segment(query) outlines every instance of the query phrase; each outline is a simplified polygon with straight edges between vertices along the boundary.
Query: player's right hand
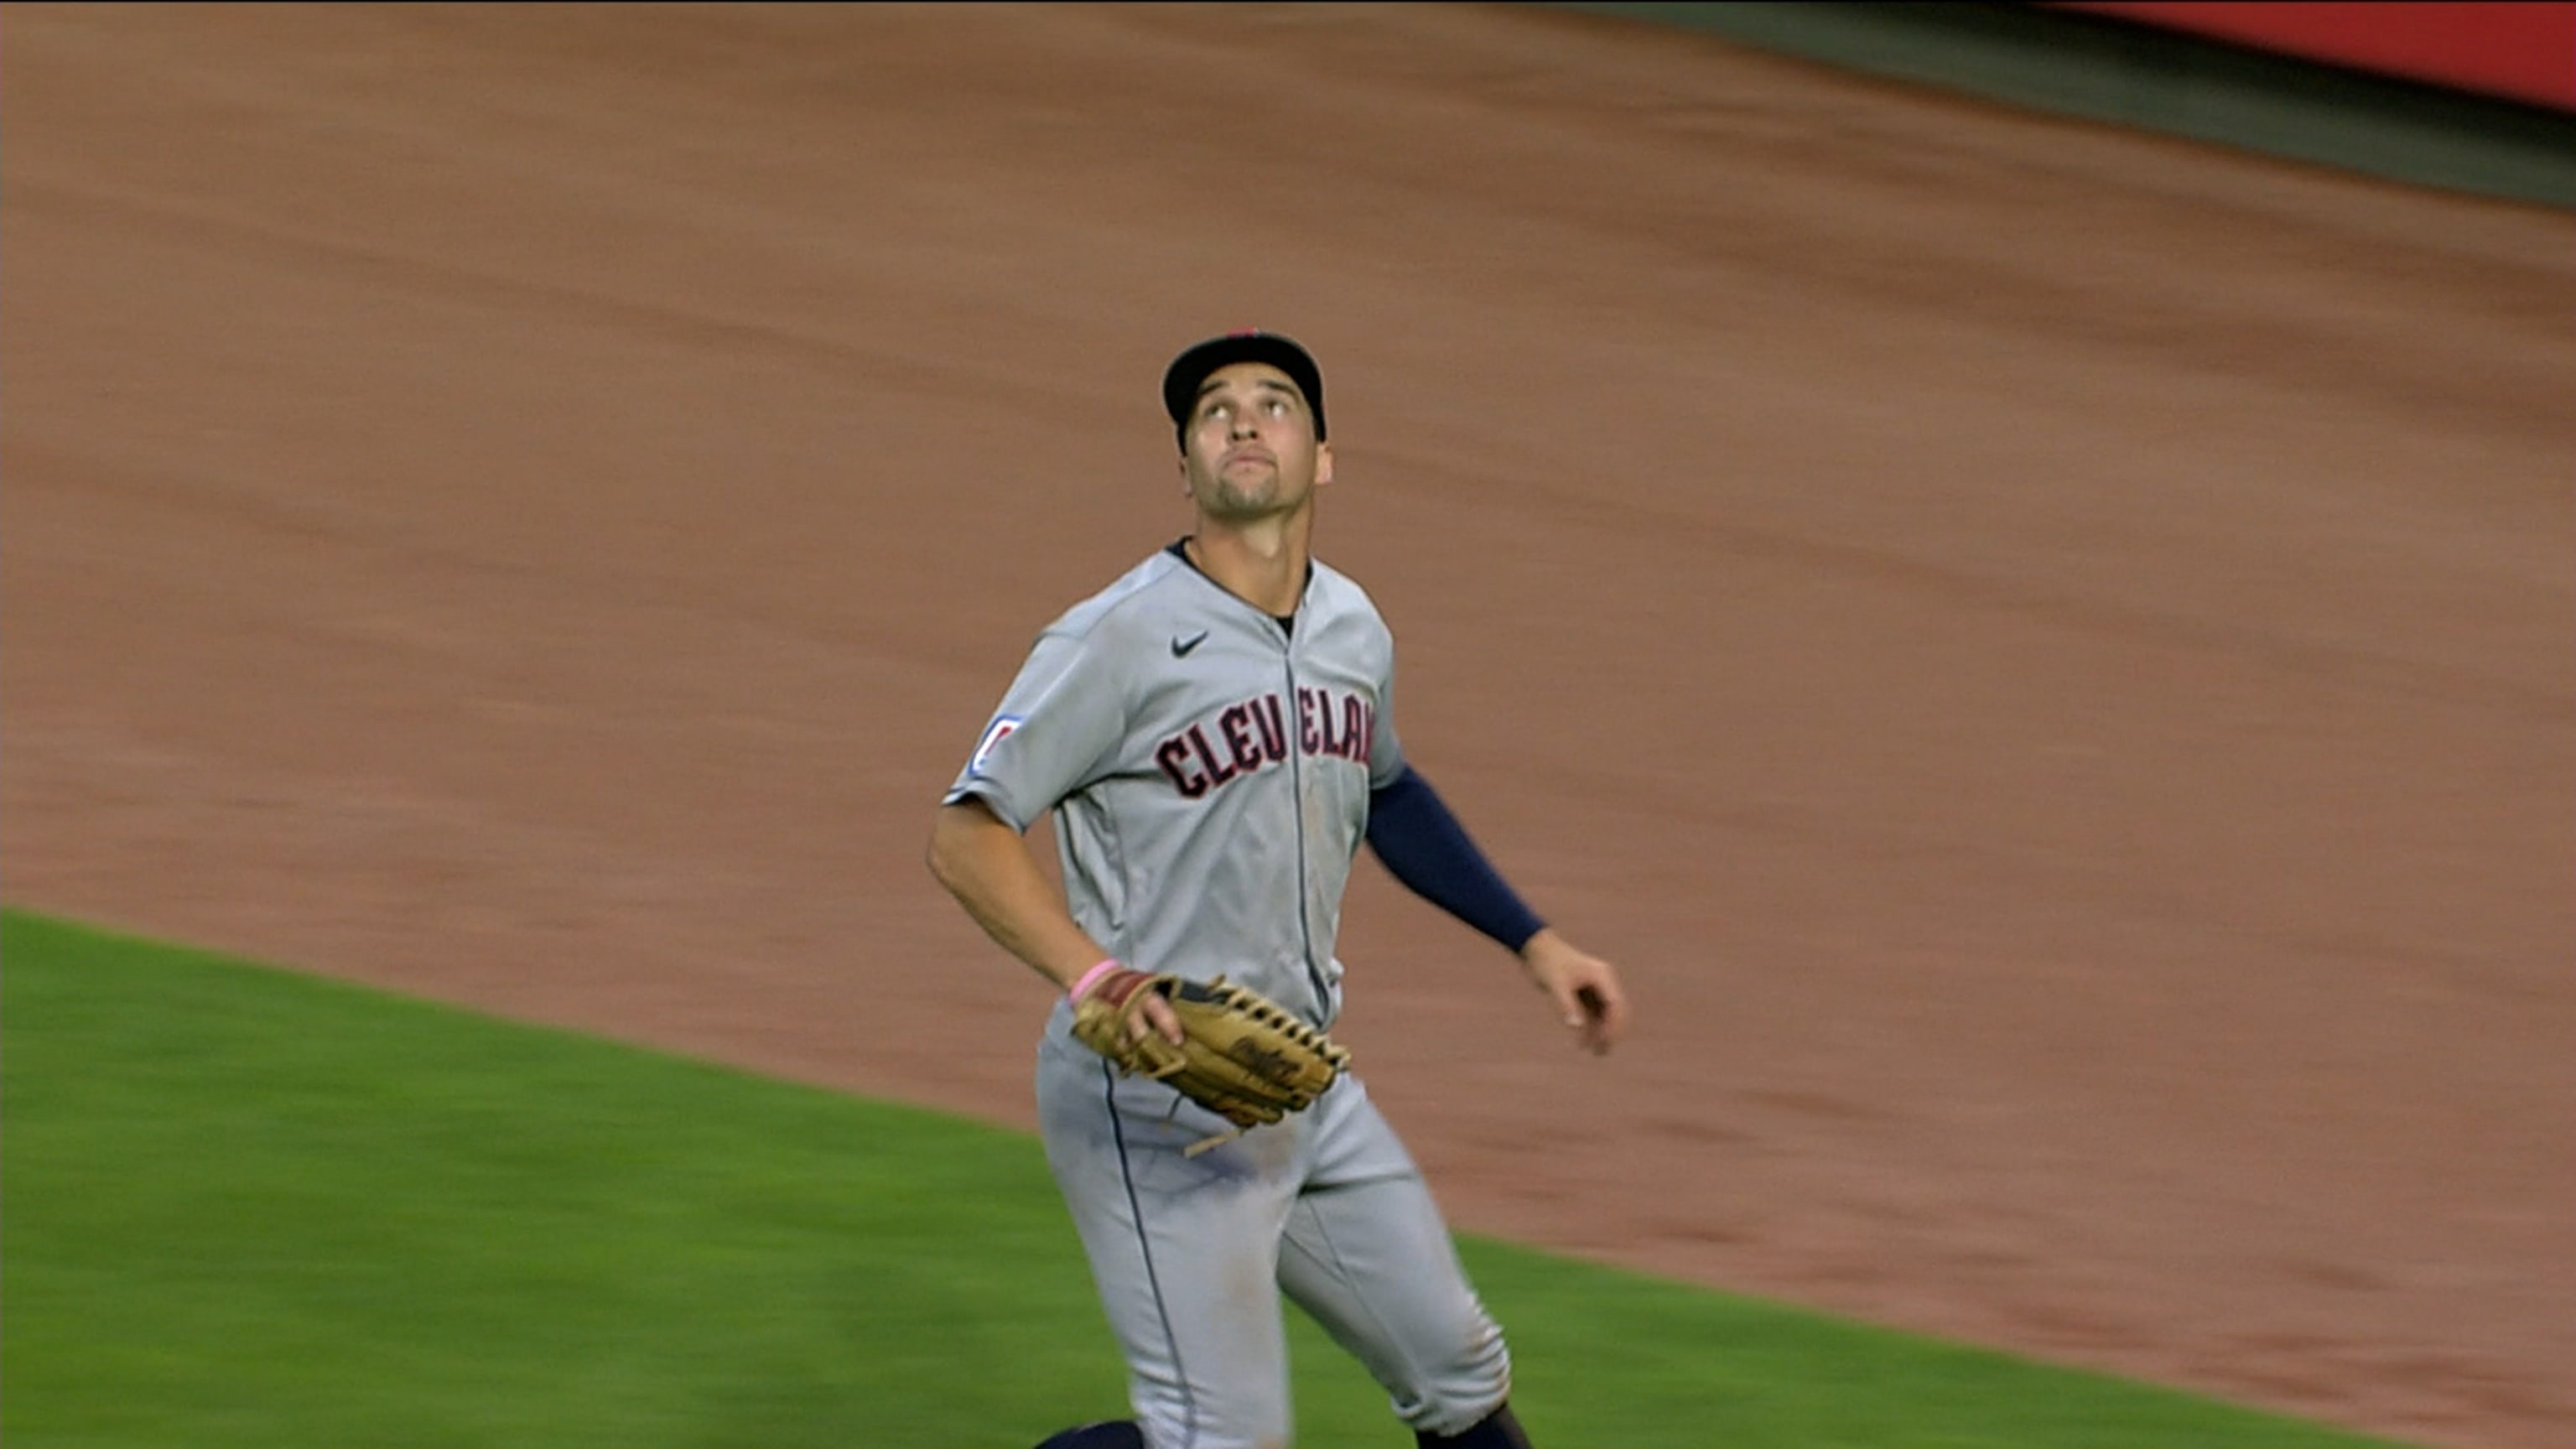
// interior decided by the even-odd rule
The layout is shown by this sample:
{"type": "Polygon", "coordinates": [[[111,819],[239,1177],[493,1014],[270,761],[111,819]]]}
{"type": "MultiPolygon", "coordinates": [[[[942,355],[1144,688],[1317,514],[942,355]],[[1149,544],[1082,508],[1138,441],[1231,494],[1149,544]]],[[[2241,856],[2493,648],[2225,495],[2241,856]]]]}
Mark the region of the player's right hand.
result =
{"type": "MultiPolygon", "coordinates": [[[[1123,1023],[1128,1047],[1137,1046],[1156,1033],[1175,1046],[1185,1042],[1184,1030],[1176,1013],[1167,999],[1157,992],[1145,991],[1123,1023]]],[[[1082,991],[1072,999],[1078,1011],[1087,998],[1106,996],[1114,1000],[1123,1000],[1147,974],[1128,967],[1118,967],[1086,980],[1082,991]]]]}
{"type": "Polygon", "coordinates": [[[1141,1042],[1150,1033],[1156,1033],[1176,1046],[1184,1042],[1184,1029],[1168,1000],[1156,993],[1142,1003],[1137,1016],[1128,1023],[1131,1040],[1141,1042]]]}

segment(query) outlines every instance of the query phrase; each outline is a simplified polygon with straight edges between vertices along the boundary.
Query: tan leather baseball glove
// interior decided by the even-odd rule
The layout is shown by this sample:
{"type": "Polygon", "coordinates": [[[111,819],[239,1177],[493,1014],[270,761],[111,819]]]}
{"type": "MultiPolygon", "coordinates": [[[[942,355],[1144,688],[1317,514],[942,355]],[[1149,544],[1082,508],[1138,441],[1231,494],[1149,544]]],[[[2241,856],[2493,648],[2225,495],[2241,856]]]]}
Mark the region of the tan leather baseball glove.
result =
{"type": "Polygon", "coordinates": [[[1275,1122],[1312,1104],[1348,1065],[1349,1051],[1260,994],[1219,977],[1205,984],[1121,967],[1092,982],[1074,1004],[1073,1034],[1127,1074],[1159,1079],[1243,1129],[1275,1122]],[[1153,1029],[1130,1029],[1149,994],[1167,1000],[1186,1038],[1177,1045],[1153,1029]]]}

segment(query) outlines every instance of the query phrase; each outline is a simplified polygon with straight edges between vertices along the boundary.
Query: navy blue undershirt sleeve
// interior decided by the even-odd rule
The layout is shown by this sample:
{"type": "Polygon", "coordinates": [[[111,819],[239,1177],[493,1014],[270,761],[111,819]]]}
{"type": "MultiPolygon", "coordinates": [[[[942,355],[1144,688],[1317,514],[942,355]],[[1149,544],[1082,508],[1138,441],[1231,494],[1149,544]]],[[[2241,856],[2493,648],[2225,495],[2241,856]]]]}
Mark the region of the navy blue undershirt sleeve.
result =
{"type": "Polygon", "coordinates": [[[1481,933],[1516,953],[1544,926],[1494,868],[1431,786],[1409,765],[1394,781],[1371,792],[1366,841],[1398,882],[1481,933]]]}

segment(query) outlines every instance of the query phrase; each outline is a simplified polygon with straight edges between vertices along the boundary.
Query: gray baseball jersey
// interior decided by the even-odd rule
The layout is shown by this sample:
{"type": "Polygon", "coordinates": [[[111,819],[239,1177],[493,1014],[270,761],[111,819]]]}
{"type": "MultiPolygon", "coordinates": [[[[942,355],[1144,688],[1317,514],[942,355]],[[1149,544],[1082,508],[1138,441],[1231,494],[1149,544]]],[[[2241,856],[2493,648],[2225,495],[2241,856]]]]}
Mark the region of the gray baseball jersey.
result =
{"type": "MultiPolygon", "coordinates": [[[[1052,811],[1071,915],[1115,956],[1143,970],[1240,981],[1323,1028],[1339,1014],[1342,970],[1335,951],[1344,887],[1365,831],[1370,791],[1404,769],[1392,718],[1393,639],[1367,595],[1346,576],[1316,563],[1292,627],[1228,592],[1167,548],[1044,629],[946,800],[978,797],[1016,829],[1052,811]]],[[[1129,1398],[1149,1449],[1276,1449],[1291,1435],[1285,1340],[1276,1300],[1247,1290],[1266,1280],[1299,1304],[1386,1387],[1393,1412],[1419,1431],[1454,1435],[1493,1411],[1509,1394],[1510,1357],[1502,1335],[1469,1285],[1419,1170],[1356,1076],[1345,1075],[1310,1109],[1199,1151],[1230,1124],[1153,1079],[1125,1077],[1070,1035],[1071,1006],[1059,998],[1040,1041],[1035,1082],[1047,1159],[1069,1208],[1130,1372],[1129,1398]]]]}
{"type": "Polygon", "coordinates": [[[1222,974],[1324,1028],[1338,1016],[1341,968],[1334,954],[1344,888],[1366,825],[1369,790],[1398,776],[1403,760],[1392,722],[1393,639],[1365,591],[1344,575],[1317,562],[1292,629],[1221,587],[1168,548],[1046,627],[947,798],[981,797],[1005,822],[1023,830],[1052,809],[1068,903],[1075,921],[1125,963],[1201,981],[1222,974]]]}

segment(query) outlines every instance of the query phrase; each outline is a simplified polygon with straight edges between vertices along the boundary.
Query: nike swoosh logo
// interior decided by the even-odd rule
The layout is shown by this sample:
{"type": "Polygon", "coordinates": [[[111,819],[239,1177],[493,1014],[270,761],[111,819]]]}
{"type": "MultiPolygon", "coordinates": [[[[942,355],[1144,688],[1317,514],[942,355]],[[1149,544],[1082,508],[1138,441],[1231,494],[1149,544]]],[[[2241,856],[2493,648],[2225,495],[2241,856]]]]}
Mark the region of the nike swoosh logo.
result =
{"type": "Polygon", "coordinates": [[[1185,637],[1173,637],[1170,646],[1172,655],[1176,658],[1186,657],[1208,638],[1207,630],[1185,637]]]}

